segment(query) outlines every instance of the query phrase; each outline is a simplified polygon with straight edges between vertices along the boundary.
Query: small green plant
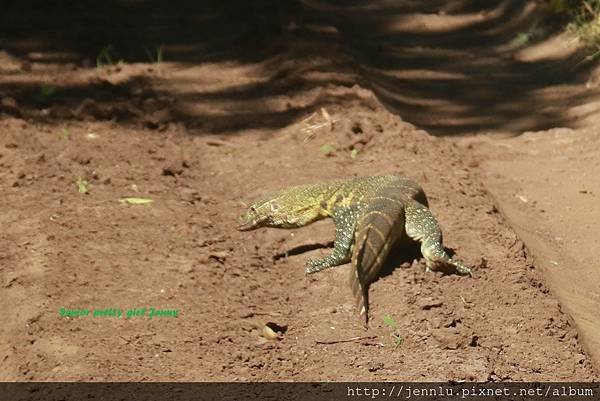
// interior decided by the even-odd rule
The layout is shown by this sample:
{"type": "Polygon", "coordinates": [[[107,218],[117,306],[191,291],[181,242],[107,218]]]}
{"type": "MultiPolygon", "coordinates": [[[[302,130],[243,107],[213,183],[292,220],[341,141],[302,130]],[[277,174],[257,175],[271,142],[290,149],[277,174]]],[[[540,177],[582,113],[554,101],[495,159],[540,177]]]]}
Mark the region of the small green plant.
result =
{"type": "Polygon", "coordinates": [[[532,39],[532,37],[526,32],[519,32],[511,42],[511,44],[518,47],[522,47],[528,44],[532,39]]]}
{"type": "Polygon", "coordinates": [[[322,154],[326,156],[332,156],[336,149],[334,145],[330,144],[324,144],[319,149],[322,154]]]}
{"type": "Polygon", "coordinates": [[[402,344],[404,340],[404,339],[397,331],[397,324],[395,320],[389,315],[384,315],[383,320],[384,324],[389,328],[391,332],[391,336],[394,344],[394,349],[395,349],[399,348],[402,344]]]}
{"type": "Polygon", "coordinates": [[[359,151],[355,148],[353,148],[350,153],[350,157],[353,159],[355,159],[358,155],[359,151]]]}
{"type": "Polygon", "coordinates": [[[69,138],[70,140],[70,133],[69,129],[65,128],[63,128],[60,135],[61,135],[62,139],[68,140],[69,138]]]}
{"type": "Polygon", "coordinates": [[[545,25],[541,24],[539,20],[535,19],[530,25],[526,31],[518,32],[514,39],[511,41],[511,45],[518,47],[523,47],[529,45],[533,42],[540,40],[548,36],[549,32],[549,28],[545,25]]]}
{"type": "Polygon", "coordinates": [[[581,62],[596,60],[600,54],[600,0],[552,0],[550,3],[551,10],[559,14],[564,14],[568,15],[571,21],[567,26],[567,30],[580,38],[580,39],[588,49],[589,55],[581,62]]]}
{"type": "Polygon", "coordinates": [[[78,177],[76,184],[78,188],[78,192],[84,194],[90,193],[89,192],[89,185],[88,181],[82,178],[83,177],[78,177]]]}
{"type": "Polygon", "coordinates": [[[389,327],[391,329],[395,329],[397,325],[396,321],[389,315],[384,315],[383,320],[385,325],[389,327]]]}
{"type": "Polygon", "coordinates": [[[40,86],[38,93],[35,95],[35,99],[37,103],[46,104],[50,103],[51,99],[56,95],[57,89],[55,86],[47,84],[40,86]]]}
{"type": "Polygon", "coordinates": [[[582,12],[593,10],[594,6],[597,6],[599,2],[598,0],[550,0],[549,5],[551,11],[557,14],[566,14],[574,17],[576,16],[580,16],[582,12]]]}
{"type": "Polygon", "coordinates": [[[157,64],[159,64],[163,62],[164,52],[164,44],[161,44],[161,45],[157,47],[156,56],[156,60],[157,64]]]}
{"type": "Polygon", "coordinates": [[[165,45],[163,44],[158,45],[153,53],[148,47],[144,46],[144,49],[146,54],[148,58],[151,63],[155,63],[159,65],[164,61],[164,51],[165,45]]]}
{"type": "MultiPolygon", "coordinates": [[[[113,65],[117,64],[115,53],[115,49],[113,45],[108,45],[101,50],[97,56],[96,61],[97,69],[101,69],[104,66],[109,65],[113,65]]],[[[118,62],[123,62],[123,60],[119,60],[118,62]]]]}

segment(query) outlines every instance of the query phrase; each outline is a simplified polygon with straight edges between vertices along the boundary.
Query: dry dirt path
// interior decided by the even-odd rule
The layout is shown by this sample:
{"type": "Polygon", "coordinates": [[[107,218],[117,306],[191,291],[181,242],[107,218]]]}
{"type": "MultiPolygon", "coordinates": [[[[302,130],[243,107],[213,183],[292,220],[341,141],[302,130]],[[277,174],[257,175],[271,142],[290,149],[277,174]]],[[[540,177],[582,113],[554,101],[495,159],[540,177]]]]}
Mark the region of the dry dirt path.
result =
{"type": "Polygon", "coordinates": [[[344,7],[325,6],[319,2],[306,2],[326,16],[321,20],[334,21],[342,36],[351,32],[355,41],[345,43],[359,66],[362,76],[381,102],[407,120],[435,135],[468,134],[468,140],[458,139],[471,163],[479,167],[486,189],[493,194],[495,202],[536,257],[536,264],[542,267],[548,284],[578,326],[587,349],[600,367],[600,306],[598,297],[600,285],[600,266],[597,260],[600,217],[594,198],[600,184],[598,133],[597,128],[599,104],[598,73],[581,67],[582,55],[577,54],[573,38],[553,32],[548,20],[543,20],[539,2],[457,2],[405,4],[401,14],[385,13],[383,3],[375,3],[367,12],[359,5],[353,12],[344,7]],[[351,26],[364,18],[369,28],[354,34],[351,26]],[[529,133],[516,139],[506,138],[524,133],[529,133]],[[350,20],[339,21],[340,15],[350,20]]]}
{"type": "Polygon", "coordinates": [[[493,196],[512,227],[533,253],[536,266],[542,267],[545,280],[565,309],[573,319],[581,335],[580,339],[598,366],[600,359],[600,267],[597,256],[600,249],[598,194],[600,190],[600,136],[596,128],[565,129],[558,128],[549,131],[531,132],[515,138],[496,139],[470,138],[463,141],[469,149],[474,150],[474,158],[480,162],[485,174],[486,187],[493,196]]]}
{"type": "MultiPolygon", "coordinates": [[[[226,24],[215,11],[138,13],[139,20],[106,29],[107,21],[88,9],[73,37],[30,37],[20,27],[18,10],[6,12],[7,49],[0,54],[0,191],[1,306],[7,323],[0,328],[1,380],[557,380],[580,381],[599,379],[574,327],[537,264],[499,209],[505,211],[489,193],[486,172],[500,166],[501,154],[518,161],[500,145],[482,144],[435,137],[407,121],[436,134],[537,129],[568,125],[594,110],[583,107],[595,94],[579,85],[585,71],[572,72],[572,83],[558,88],[536,71],[563,71],[564,59],[530,59],[511,44],[516,29],[529,26],[530,3],[505,1],[492,8],[484,1],[406,2],[400,9],[386,0],[343,9],[327,3],[305,2],[297,15],[286,16],[276,7],[247,6],[228,10],[241,24],[226,24]],[[347,283],[348,265],[308,277],[303,273],[306,259],[325,252],[333,232],[328,221],[300,230],[262,230],[241,234],[233,229],[244,204],[273,188],[334,178],[385,173],[402,173],[422,183],[445,232],[445,244],[476,269],[474,279],[425,272],[420,254],[408,248],[392,255],[383,275],[371,286],[372,325],[366,333],[358,323],[347,283]],[[130,62],[96,68],[85,60],[90,50],[77,47],[88,39],[124,42],[133,48],[172,23],[175,13],[177,29],[166,39],[171,59],[160,64],[130,62]],[[100,310],[108,316],[60,316],[60,308],[100,310]],[[268,340],[260,335],[267,322],[280,326],[280,339],[268,340]],[[153,199],[150,205],[127,205],[118,201],[127,195],[153,199]],[[148,317],[149,307],[178,312],[176,316],[148,317]],[[561,114],[557,99],[576,107],[576,114],[561,114]],[[201,34],[222,33],[218,40],[208,41],[201,34]],[[147,308],[141,316],[127,316],[127,311],[147,308]],[[78,192],[82,180],[88,181],[88,194],[78,192]],[[359,20],[369,29],[353,30],[359,20]],[[109,316],[119,308],[126,316],[109,316]]],[[[28,24],[39,22],[40,32],[62,17],[44,9],[42,15],[28,15],[28,24]]],[[[549,188],[539,185],[539,192],[524,190],[523,198],[532,200],[549,188]]]]}

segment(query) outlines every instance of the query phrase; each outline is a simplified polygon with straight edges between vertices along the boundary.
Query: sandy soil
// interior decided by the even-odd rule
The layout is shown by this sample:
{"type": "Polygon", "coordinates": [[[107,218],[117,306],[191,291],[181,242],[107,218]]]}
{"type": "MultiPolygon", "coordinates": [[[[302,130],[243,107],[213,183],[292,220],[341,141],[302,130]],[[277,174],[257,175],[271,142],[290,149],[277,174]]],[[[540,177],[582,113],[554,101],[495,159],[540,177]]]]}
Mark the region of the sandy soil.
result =
{"type": "Polygon", "coordinates": [[[546,281],[573,319],[582,336],[581,340],[595,361],[600,361],[600,335],[598,329],[600,317],[598,282],[599,272],[596,256],[600,246],[596,222],[600,221],[600,211],[596,205],[600,187],[600,162],[598,151],[599,132],[595,129],[560,129],[526,133],[518,137],[491,141],[474,137],[464,141],[482,163],[486,176],[486,187],[496,199],[511,226],[524,241],[535,256],[535,265],[542,268],[546,281]]]}
{"type": "MultiPolygon", "coordinates": [[[[15,3],[5,14],[7,46],[0,54],[0,211],[0,281],[5,324],[0,329],[1,380],[467,380],[488,381],[599,380],[589,349],[594,340],[579,341],[576,309],[566,308],[556,285],[576,262],[588,276],[585,296],[579,297],[588,316],[597,302],[595,267],[582,262],[598,248],[591,226],[577,220],[597,219],[589,203],[553,218],[560,204],[572,202],[572,195],[590,203],[600,190],[586,178],[573,182],[563,199],[554,198],[561,182],[598,159],[597,132],[575,127],[592,119],[596,89],[585,64],[575,69],[572,51],[550,59],[525,51],[514,43],[515,32],[531,28],[538,11],[534,3],[504,2],[494,8],[482,1],[408,2],[400,8],[383,1],[341,7],[332,2],[303,2],[291,16],[284,8],[262,1],[245,8],[218,6],[182,11],[159,7],[138,10],[134,22],[123,17],[120,2],[106,21],[95,9],[77,10],[73,32],[53,35],[52,9],[24,15],[15,3]],[[389,173],[401,173],[421,183],[444,230],[445,245],[475,269],[474,278],[426,272],[418,249],[399,249],[391,256],[381,277],[371,286],[371,326],[367,332],[359,324],[347,283],[348,265],[310,276],[303,274],[306,259],[329,251],[334,227],[327,220],[299,230],[235,231],[236,219],[246,204],[269,190],[327,179],[389,173]],[[560,232],[559,273],[548,274],[539,247],[525,247],[525,237],[508,223],[529,224],[528,217],[516,221],[499,193],[525,204],[514,207],[528,216],[546,216],[539,243],[560,232]],[[121,310],[124,316],[61,316],[60,309],[121,310]],[[510,133],[568,126],[579,130],[528,134],[516,140],[482,133],[510,133]],[[96,67],[95,56],[110,43],[109,59],[131,56],[124,62],[96,67]],[[572,140],[578,145],[546,159],[552,141],[572,140]],[[155,62],[142,62],[144,43],[165,43],[165,57],[159,64],[157,47],[146,46],[155,62]],[[549,170],[564,157],[578,159],[571,170],[549,170]],[[129,196],[153,199],[151,204],[130,206],[119,201],[129,196]],[[266,324],[280,332],[276,340],[261,336],[266,324]],[[17,28],[26,22],[40,28],[34,36],[17,28]],[[149,308],[161,309],[167,316],[149,317],[149,308]],[[567,103],[578,112],[557,113],[567,103]],[[539,169],[548,175],[517,175],[539,169]],[[357,20],[364,24],[365,30],[352,29],[357,20]],[[522,177],[507,185],[504,176],[522,177]],[[136,310],[144,316],[126,316],[136,310]]],[[[530,34],[539,47],[546,36],[530,34]]]]}

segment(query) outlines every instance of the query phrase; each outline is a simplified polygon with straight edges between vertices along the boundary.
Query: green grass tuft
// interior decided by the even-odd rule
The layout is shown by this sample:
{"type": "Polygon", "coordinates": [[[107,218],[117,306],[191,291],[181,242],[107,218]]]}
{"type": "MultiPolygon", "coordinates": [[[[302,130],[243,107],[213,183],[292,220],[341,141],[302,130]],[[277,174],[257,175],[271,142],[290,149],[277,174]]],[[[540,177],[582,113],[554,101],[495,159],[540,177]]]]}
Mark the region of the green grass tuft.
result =
{"type": "Polygon", "coordinates": [[[78,190],[79,193],[85,194],[89,193],[89,185],[88,181],[82,178],[83,177],[78,177],[76,183],[78,190]]]}
{"type": "Polygon", "coordinates": [[[116,64],[114,54],[115,50],[113,45],[108,45],[101,50],[96,58],[96,63],[97,69],[101,69],[104,65],[112,65],[116,64]]]}
{"type": "Polygon", "coordinates": [[[154,52],[151,51],[151,49],[145,46],[143,47],[149,62],[159,65],[164,61],[164,50],[165,46],[164,44],[160,44],[160,45],[156,47],[154,52]]]}
{"type": "Polygon", "coordinates": [[[398,348],[403,344],[404,338],[401,334],[398,333],[397,328],[397,323],[395,319],[389,315],[384,315],[383,320],[384,324],[390,329],[390,334],[394,345],[394,349],[398,348]]]}
{"type": "Polygon", "coordinates": [[[577,36],[589,50],[590,54],[586,59],[586,61],[596,60],[600,54],[600,0],[550,0],[550,6],[553,12],[568,15],[571,21],[567,26],[567,30],[577,36]]]}

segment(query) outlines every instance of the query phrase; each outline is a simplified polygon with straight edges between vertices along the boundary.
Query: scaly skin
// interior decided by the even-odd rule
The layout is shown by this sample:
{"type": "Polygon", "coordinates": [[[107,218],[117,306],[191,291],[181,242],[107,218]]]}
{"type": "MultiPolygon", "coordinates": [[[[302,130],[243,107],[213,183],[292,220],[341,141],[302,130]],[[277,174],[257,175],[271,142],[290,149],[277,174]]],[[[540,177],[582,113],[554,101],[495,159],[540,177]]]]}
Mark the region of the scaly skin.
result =
{"type": "Polygon", "coordinates": [[[421,187],[405,177],[389,175],[383,176],[365,177],[292,187],[271,193],[256,202],[240,217],[238,230],[245,231],[262,227],[293,228],[301,227],[330,216],[335,222],[334,250],[322,259],[308,260],[306,272],[310,274],[352,261],[353,266],[350,283],[366,326],[368,319],[368,286],[377,276],[392,246],[406,236],[421,243],[421,251],[425,259],[428,270],[440,264],[452,266],[460,275],[471,275],[471,269],[462,263],[449,257],[442,246],[442,234],[437,222],[427,206],[427,199],[421,187]]]}

